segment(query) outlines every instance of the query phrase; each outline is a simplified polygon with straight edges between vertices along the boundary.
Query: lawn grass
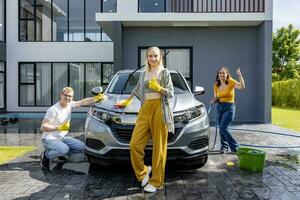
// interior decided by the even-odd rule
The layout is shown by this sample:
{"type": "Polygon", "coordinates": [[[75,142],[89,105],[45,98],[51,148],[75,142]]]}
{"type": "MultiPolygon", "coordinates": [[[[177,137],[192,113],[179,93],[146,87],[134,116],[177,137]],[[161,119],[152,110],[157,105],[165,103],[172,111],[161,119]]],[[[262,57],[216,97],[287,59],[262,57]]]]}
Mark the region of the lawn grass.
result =
{"type": "Polygon", "coordinates": [[[272,123],[280,126],[286,128],[296,131],[300,131],[300,110],[298,109],[284,108],[276,107],[272,107],[272,123]]]}
{"type": "Polygon", "coordinates": [[[0,146],[0,165],[5,163],[9,161],[25,154],[26,153],[31,151],[35,149],[35,147],[33,146],[0,146]]]}

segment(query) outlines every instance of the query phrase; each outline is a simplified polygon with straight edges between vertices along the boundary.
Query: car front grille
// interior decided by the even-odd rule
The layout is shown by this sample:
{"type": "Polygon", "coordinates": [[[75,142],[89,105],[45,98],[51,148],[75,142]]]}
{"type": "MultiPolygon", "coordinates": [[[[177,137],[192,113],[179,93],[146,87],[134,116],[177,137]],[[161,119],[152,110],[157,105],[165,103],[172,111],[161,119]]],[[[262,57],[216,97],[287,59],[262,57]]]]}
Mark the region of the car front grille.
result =
{"type": "Polygon", "coordinates": [[[192,141],[188,146],[190,149],[194,150],[203,148],[208,146],[208,138],[206,137],[201,137],[203,138],[198,138],[192,141]]]}
{"type": "Polygon", "coordinates": [[[86,141],[86,146],[96,150],[100,150],[104,148],[106,146],[99,140],[91,138],[87,138],[86,141]]]}
{"type": "MultiPolygon", "coordinates": [[[[116,139],[120,142],[124,143],[128,143],[129,144],[133,131],[134,127],[133,125],[121,125],[113,123],[109,124],[109,125],[116,139]]],[[[173,134],[169,133],[168,136],[168,143],[175,141],[178,136],[183,128],[184,127],[175,127],[175,133],[173,134]]]]}

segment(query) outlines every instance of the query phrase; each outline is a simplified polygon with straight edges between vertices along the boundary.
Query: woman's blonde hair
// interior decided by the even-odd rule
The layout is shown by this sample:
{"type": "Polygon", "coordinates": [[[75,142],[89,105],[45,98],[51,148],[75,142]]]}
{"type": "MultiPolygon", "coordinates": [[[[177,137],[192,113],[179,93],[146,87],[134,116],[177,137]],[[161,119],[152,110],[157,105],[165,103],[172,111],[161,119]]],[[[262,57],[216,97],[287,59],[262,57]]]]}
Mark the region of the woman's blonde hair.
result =
{"type": "Polygon", "coordinates": [[[160,55],[160,59],[158,64],[158,68],[162,69],[164,68],[163,61],[162,51],[157,47],[149,47],[146,52],[145,59],[145,68],[147,73],[150,69],[150,66],[148,62],[148,54],[151,50],[158,51],[160,55]]]}

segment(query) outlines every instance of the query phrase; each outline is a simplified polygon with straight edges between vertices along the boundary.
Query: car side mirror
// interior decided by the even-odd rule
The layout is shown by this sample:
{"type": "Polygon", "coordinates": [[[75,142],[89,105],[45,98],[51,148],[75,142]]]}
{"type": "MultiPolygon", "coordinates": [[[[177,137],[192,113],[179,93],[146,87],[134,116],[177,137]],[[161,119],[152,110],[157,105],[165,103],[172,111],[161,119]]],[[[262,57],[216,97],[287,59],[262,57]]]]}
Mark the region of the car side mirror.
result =
{"type": "Polygon", "coordinates": [[[93,95],[97,95],[101,93],[102,93],[103,90],[101,86],[99,86],[92,88],[92,90],[91,91],[93,95]]]}
{"type": "Polygon", "coordinates": [[[203,87],[199,86],[195,86],[193,92],[193,93],[195,96],[198,95],[203,95],[205,93],[205,89],[203,87]]]}

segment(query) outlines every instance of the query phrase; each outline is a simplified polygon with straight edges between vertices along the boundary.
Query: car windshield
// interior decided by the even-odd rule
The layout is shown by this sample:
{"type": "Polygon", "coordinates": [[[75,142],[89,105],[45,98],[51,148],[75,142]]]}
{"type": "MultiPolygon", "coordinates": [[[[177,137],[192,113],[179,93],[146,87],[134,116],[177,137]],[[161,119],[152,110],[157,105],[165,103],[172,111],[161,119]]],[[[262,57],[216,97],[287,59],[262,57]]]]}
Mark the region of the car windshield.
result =
{"type": "MultiPolygon", "coordinates": [[[[139,79],[140,73],[141,72],[137,72],[133,74],[132,74],[129,80],[127,81],[129,74],[130,73],[119,73],[113,80],[113,81],[107,91],[108,93],[115,94],[121,94],[123,87],[124,87],[124,88],[123,93],[124,94],[130,94],[137,84],[139,79]],[[126,84],[126,86],[125,88],[124,85],[126,84]]],[[[182,77],[179,73],[171,73],[171,76],[174,88],[174,93],[177,94],[185,93],[189,93],[189,91],[188,87],[186,83],[182,77]]]]}

